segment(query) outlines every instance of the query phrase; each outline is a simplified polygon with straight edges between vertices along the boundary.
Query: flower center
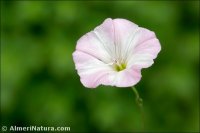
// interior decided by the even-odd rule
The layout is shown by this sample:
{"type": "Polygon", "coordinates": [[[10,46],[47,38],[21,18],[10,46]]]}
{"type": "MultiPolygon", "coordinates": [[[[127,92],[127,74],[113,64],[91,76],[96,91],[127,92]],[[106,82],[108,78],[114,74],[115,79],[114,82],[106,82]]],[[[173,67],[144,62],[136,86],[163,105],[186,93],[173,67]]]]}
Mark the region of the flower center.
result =
{"type": "Polygon", "coordinates": [[[126,70],[126,63],[121,62],[123,63],[116,61],[115,61],[114,65],[114,69],[119,72],[120,71],[124,70],[125,68],[126,70]]]}

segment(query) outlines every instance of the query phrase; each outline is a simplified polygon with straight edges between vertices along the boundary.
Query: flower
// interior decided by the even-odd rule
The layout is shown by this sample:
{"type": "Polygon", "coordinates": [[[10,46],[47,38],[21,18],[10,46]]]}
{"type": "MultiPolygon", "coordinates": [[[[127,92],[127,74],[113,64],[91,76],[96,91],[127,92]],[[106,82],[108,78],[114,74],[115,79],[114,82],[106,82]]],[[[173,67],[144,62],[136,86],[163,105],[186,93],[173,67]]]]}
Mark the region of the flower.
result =
{"type": "Polygon", "coordinates": [[[95,88],[100,85],[107,85],[119,87],[128,87],[133,86],[139,82],[141,78],[141,69],[149,67],[154,63],[153,58],[154,60],[161,49],[159,41],[156,37],[155,33],[147,29],[140,27],[128,20],[124,19],[114,19],[108,18],[100,25],[90,32],[80,38],[77,43],[75,52],[73,54],[73,59],[81,81],[84,86],[90,88],[95,88]]]}

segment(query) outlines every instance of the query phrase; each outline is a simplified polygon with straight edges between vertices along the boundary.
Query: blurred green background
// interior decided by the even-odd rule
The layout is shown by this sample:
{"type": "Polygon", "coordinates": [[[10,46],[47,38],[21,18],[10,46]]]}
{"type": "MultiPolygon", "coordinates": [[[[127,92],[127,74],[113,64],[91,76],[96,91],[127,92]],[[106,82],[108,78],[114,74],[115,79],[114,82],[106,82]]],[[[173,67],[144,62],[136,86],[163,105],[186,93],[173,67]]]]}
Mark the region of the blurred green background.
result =
{"type": "Polygon", "coordinates": [[[85,89],[81,83],[72,59],[72,52],[75,50],[76,42],[83,34],[90,31],[103,22],[107,18],[124,18],[134,22],[140,26],[147,28],[155,32],[161,43],[162,49],[153,66],[147,69],[142,70],[142,79],[136,86],[140,94],[144,101],[145,123],[145,131],[158,132],[180,131],[195,132],[199,131],[199,1],[184,2],[178,1],[174,2],[144,1],[130,1],[94,2],[90,1],[86,2],[76,1],[53,1],[49,2],[45,1],[7,1],[1,2],[1,125],[10,125],[27,126],[31,125],[46,126],[71,126],[71,132],[83,131],[82,132],[124,131],[128,132],[141,131],[141,114],[135,102],[135,96],[130,88],[118,88],[106,86],[101,86],[96,89],[85,89]]]}

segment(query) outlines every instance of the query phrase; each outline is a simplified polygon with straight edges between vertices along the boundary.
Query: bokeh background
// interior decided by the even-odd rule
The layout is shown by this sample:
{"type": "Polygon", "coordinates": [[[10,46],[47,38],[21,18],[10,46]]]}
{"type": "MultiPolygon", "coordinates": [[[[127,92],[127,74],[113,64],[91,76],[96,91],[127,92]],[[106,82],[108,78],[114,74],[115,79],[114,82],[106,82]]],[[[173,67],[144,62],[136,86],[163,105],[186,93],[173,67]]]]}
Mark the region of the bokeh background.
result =
{"type": "Polygon", "coordinates": [[[192,132],[199,132],[199,1],[184,2],[178,1],[174,2],[161,1],[114,1],[110,2],[98,1],[94,2],[90,1],[85,2],[77,1],[7,1],[1,2],[1,125],[11,126],[9,125],[27,126],[31,125],[46,126],[71,126],[71,132],[101,132],[105,131],[112,132],[118,131],[134,132],[138,131],[161,132],[179,131],[192,132]],[[145,129],[141,129],[141,114],[135,102],[135,96],[130,88],[118,88],[106,86],[101,86],[96,89],[87,89],[81,84],[72,59],[72,53],[75,49],[76,41],[84,34],[90,31],[103,22],[107,18],[124,18],[132,21],[141,26],[149,29],[155,32],[161,43],[162,49],[153,66],[147,69],[142,70],[142,79],[136,86],[140,94],[144,101],[145,123],[145,129]]]}

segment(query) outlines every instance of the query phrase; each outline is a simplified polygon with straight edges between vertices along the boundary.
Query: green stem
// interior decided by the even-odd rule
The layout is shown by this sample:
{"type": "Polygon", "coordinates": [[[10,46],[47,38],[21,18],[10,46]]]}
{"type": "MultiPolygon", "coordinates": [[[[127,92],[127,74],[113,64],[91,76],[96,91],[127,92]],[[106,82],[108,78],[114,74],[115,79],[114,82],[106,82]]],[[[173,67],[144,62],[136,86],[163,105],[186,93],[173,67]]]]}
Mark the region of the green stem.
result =
{"type": "Polygon", "coordinates": [[[141,107],[143,106],[143,102],[142,98],[140,98],[139,94],[136,88],[134,87],[132,87],[132,89],[134,92],[136,96],[136,102],[140,108],[141,107]]]}
{"type": "Polygon", "coordinates": [[[142,128],[144,131],[144,115],[143,106],[143,102],[142,98],[140,98],[139,94],[136,88],[134,87],[135,86],[131,87],[134,92],[136,96],[136,99],[135,99],[138,106],[139,106],[141,112],[142,118],[142,122],[141,120],[142,124],[142,128]]]}

